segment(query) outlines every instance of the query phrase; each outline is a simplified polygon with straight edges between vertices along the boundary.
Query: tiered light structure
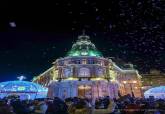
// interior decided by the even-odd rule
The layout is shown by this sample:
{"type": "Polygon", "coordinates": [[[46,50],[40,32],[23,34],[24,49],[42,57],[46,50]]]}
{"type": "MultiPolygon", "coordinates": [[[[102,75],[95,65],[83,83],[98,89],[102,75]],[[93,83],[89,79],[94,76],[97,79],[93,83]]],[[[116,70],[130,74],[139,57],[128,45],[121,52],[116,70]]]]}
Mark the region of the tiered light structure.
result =
{"type": "Polygon", "coordinates": [[[45,86],[49,87],[49,89],[48,96],[51,97],[55,97],[53,96],[59,97],[64,99],[68,97],[86,97],[94,99],[100,97],[106,96],[110,96],[112,98],[117,98],[119,93],[122,95],[130,94],[133,92],[135,97],[141,97],[141,94],[139,88],[138,89],[132,88],[132,92],[130,91],[132,87],[128,86],[128,83],[124,85],[123,81],[128,80],[134,80],[138,82],[134,84],[135,88],[140,86],[140,77],[137,71],[138,70],[130,69],[127,70],[119,68],[112,60],[104,57],[103,56],[100,51],[98,51],[94,44],[89,40],[89,36],[88,36],[84,34],[80,36],[79,35],[78,39],[73,45],[70,51],[68,52],[66,57],[57,59],[53,64],[53,66],[49,69],[37,77],[33,80],[34,82],[39,83],[45,86]],[[123,89],[125,85],[126,89],[123,89]]]}
{"type": "Polygon", "coordinates": [[[68,56],[72,57],[73,56],[91,56],[102,57],[102,56],[101,52],[98,51],[93,43],[89,40],[89,36],[85,35],[81,35],[83,36],[79,36],[77,41],[74,45],[73,43],[72,49],[68,52],[68,56]]]}

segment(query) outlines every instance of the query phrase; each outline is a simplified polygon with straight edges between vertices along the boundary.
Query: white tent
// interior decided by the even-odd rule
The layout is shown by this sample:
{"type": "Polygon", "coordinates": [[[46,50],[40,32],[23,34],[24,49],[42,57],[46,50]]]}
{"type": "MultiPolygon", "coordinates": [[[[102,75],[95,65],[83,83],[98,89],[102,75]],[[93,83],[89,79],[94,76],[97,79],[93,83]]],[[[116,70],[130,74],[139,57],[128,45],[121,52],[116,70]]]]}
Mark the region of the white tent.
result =
{"type": "Polygon", "coordinates": [[[40,98],[44,98],[48,95],[47,94],[48,89],[36,83],[25,81],[8,81],[6,82],[1,82],[0,85],[0,98],[2,98],[13,95],[17,95],[20,96],[20,99],[31,99],[40,98]]]}
{"type": "Polygon", "coordinates": [[[160,87],[155,87],[150,89],[145,92],[144,91],[144,96],[145,98],[149,98],[151,96],[155,97],[153,98],[161,99],[165,99],[165,86],[158,86],[160,87]]]}

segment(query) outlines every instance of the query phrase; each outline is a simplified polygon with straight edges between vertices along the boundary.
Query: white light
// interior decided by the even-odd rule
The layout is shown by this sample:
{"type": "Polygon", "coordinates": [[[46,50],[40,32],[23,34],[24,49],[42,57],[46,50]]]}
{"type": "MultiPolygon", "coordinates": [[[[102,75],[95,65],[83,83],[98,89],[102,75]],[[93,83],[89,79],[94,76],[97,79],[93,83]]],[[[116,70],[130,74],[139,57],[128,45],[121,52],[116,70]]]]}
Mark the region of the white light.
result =
{"type": "Polygon", "coordinates": [[[133,83],[137,83],[137,81],[133,81],[133,83]]]}
{"type": "Polygon", "coordinates": [[[12,28],[16,27],[16,23],[15,22],[11,22],[9,23],[10,27],[14,27],[12,28]]]}
{"type": "Polygon", "coordinates": [[[25,79],[27,78],[24,76],[19,76],[21,77],[16,77],[21,81],[25,79]]]}
{"type": "Polygon", "coordinates": [[[87,55],[89,53],[85,52],[81,52],[81,55],[87,55]]]}
{"type": "Polygon", "coordinates": [[[124,81],[122,82],[125,84],[128,82],[124,81]]]}
{"type": "Polygon", "coordinates": [[[1,87],[4,87],[4,85],[1,85],[1,87]]]}
{"type": "Polygon", "coordinates": [[[113,79],[109,80],[112,82],[115,82],[115,80],[113,79]]]}

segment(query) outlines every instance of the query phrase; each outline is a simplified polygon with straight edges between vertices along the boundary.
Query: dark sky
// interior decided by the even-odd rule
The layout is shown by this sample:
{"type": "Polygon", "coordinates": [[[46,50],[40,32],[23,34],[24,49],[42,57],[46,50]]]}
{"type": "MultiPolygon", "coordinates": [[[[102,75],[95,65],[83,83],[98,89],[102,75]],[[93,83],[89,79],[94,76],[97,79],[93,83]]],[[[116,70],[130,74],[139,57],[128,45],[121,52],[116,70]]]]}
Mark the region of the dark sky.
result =
{"type": "Polygon", "coordinates": [[[14,80],[17,76],[24,75],[30,80],[32,77],[41,73],[51,66],[51,63],[57,58],[65,56],[66,52],[70,49],[74,41],[76,41],[78,35],[80,35],[82,30],[86,29],[86,34],[90,35],[91,40],[102,53],[107,57],[113,57],[122,59],[123,61],[133,63],[140,72],[141,73],[147,72],[151,69],[155,68],[165,72],[165,2],[162,0],[112,0],[96,2],[92,0],[77,0],[73,1],[69,0],[56,0],[52,2],[44,1],[35,1],[24,1],[17,3],[14,1],[4,3],[0,3],[0,50],[0,81],[10,80],[14,80]]]}

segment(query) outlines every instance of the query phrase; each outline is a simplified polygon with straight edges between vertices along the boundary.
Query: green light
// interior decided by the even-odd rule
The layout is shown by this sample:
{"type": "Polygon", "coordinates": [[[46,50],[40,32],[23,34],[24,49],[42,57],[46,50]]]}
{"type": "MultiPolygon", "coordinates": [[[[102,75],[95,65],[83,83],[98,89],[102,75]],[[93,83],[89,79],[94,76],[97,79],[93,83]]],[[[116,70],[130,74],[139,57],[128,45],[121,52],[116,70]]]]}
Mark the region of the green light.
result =
{"type": "Polygon", "coordinates": [[[93,56],[97,56],[97,55],[94,51],[90,51],[90,54],[88,55],[93,56]]]}
{"type": "Polygon", "coordinates": [[[99,51],[91,50],[84,50],[86,51],[82,50],[74,50],[73,52],[73,50],[69,52],[68,55],[71,56],[101,56],[101,53],[97,52],[99,51]]]}
{"type": "Polygon", "coordinates": [[[86,56],[84,55],[88,55],[88,52],[84,51],[80,53],[82,54],[80,55],[86,56]]]}
{"type": "Polygon", "coordinates": [[[17,90],[21,91],[25,90],[25,87],[23,86],[21,86],[17,88],[19,89],[17,90]]]}
{"type": "Polygon", "coordinates": [[[71,49],[67,54],[67,56],[93,56],[102,57],[102,54],[98,51],[93,43],[90,42],[92,41],[90,41],[88,36],[86,36],[82,35],[84,36],[79,36],[79,39],[75,42],[77,43],[74,43],[71,49]]]}
{"type": "Polygon", "coordinates": [[[75,56],[79,56],[79,52],[77,51],[74,52],[70,55],[75,56]]]}

